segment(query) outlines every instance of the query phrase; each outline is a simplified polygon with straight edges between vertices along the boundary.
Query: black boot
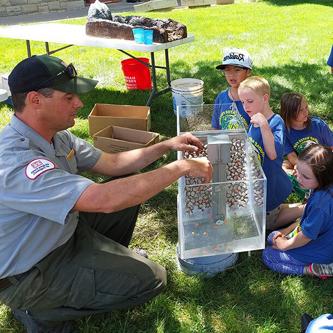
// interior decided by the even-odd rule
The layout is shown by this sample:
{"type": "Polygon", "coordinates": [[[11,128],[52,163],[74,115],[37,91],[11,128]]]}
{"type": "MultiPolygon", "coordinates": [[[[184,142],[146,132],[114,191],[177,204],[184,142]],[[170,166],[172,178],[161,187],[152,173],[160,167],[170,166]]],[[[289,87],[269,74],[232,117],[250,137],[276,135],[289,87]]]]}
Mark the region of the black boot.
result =
{"type": "Polygon", "coordinates": [[[313,319],[311,316],[306,313],[304,313],[301,317],[301,333],[305,333],[306,330],[309,324],[313,319]]]}
{"type": "Polygon", "coordinates": [[[35,319],[30,315],[28,311],[16,309],[13,312],[15,318],[20,322],[21,322],[27,331],[27,333],[74,333],[72,323],[68,321],[64,322],[43,322],[35,319]]]}

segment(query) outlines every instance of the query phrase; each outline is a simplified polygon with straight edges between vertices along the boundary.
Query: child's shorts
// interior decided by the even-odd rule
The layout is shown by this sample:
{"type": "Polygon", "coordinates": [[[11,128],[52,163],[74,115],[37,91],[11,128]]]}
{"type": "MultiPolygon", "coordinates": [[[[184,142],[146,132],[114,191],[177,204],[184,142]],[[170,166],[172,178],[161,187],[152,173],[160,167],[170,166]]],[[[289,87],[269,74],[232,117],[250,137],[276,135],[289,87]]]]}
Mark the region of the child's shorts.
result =
{"type": "Polygon", "coordinates": [[[276,225],[276,221],[278,216],[281,209],[281,205],[279,205],[279,206],[272,210],[266,212],[266,229],[269,230],[275,230],[277,229],[276,225]]]}

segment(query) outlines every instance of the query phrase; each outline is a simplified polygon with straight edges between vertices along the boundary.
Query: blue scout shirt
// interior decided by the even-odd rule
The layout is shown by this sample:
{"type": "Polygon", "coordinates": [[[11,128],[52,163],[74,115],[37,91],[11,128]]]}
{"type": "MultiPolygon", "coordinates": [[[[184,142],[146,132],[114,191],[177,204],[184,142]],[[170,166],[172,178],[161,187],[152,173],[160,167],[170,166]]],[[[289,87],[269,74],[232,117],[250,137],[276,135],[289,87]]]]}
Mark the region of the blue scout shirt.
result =
{"type": "Polygon", "coordinates": [[[51,144],[13,115],[9,125],[6,126],[0,134],[0,278],[25,272],[56,248],[67,242],[74,232],[78,221],[78,213],[71,211],[76,202],[85,189],[94,182],[75,173],[79,171],[89,169],[94,166],[102,152],[67,131],[63,131],[56,134],[51,144]]]}
{"type": "Polygon", "coordinates": [[[292,129],[294,128],[287,129],[286,136],[287,138],[285,146],[285,154],[288,154],[294,151],[298,154],[311,144],[316,143],[327,146],[333,146],[333,133],[325,122],[321,119],[317,117],[311,117],[311,123],[307,128],[300,130],[292,129]]]}
{"type": "Polygon", "coordinates": [[[228,94],[229,88],[220,93],[215,100],[214,105],[214,109],[212,117],[212,127],[216,129],[233,129],[244,128],[247,130],[250,122],[250,118],[245,111],[241,101],[234,101],[230,98],[228,94]]]}
{"type": "Polygon", "coordinates": [[[301,229],[305,236],[312,240],[304,246],[294,249],[288,250],[288,253],[294,258],[306,264],[311,263],[324,264],[333,263],[333,185],[329,189],[323,190],[317,190],[313,191],[309,198],[305,207],[304,213],[300,223],[301,229]]]}
{"type": "Polygon", "coordinates": [[[288,197],[292,190],[292,185],[286,173],[283,171],[282,166],[284,149],[285,127],[283,120],[280,115],[274,114],[268,121],[270,127],[272,131],[274,138],[275,149],[278,157],[274,160],[270,160],[266,155],[261,134],[260,127],[256,127],[251,124],[249,128],[248,134],[250,142],[252,143],[260,161],[267,180],[267,191],[266,210],[268,212],[278,207],[288,197]]]}

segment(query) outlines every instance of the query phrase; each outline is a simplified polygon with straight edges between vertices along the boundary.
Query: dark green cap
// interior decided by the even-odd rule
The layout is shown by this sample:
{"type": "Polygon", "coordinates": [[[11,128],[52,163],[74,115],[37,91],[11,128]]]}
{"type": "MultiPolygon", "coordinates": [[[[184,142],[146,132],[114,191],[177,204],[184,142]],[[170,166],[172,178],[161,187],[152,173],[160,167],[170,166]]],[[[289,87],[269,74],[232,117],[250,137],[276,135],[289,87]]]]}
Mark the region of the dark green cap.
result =
{"type": "Polygon", "coordinates": [[[87,93],[97,85],[98,81],[80,77],[77,76],[77,72],[72,64],[67,65],[59,58],[47,55],[34,56],[25,59],[15,66],[8,78],[8,83],[12,94],[32,91],[36,91],[43,88],[51,88],[65,92],[77,94],[87,93]]]}

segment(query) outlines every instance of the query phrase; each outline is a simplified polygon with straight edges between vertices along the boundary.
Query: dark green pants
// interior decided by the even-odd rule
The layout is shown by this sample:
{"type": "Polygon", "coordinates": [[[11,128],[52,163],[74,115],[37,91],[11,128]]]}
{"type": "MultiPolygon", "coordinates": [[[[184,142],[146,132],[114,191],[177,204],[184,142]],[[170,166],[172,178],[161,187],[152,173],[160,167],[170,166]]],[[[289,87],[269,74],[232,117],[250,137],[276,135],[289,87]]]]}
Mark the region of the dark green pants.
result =
{"type": "Polygon", "coordinates": [[[33,318],[43,321],[59,321],[70,320],[96,313],[108,312],[114,309],[126,308],[144,303],[161,292],[166,283],[166,273],[163,267],[145,258],[134,253],[127,248],[134,229],[139,207],[134,207],[112,214],[98,214],[84,213],[80,214],[80,221],[73,237],[65,244],[55,250],[31,269],[28,275],[0,293],[0,301],[6,304],[13,309],[20,309],[27,310],[33,318]]]}

